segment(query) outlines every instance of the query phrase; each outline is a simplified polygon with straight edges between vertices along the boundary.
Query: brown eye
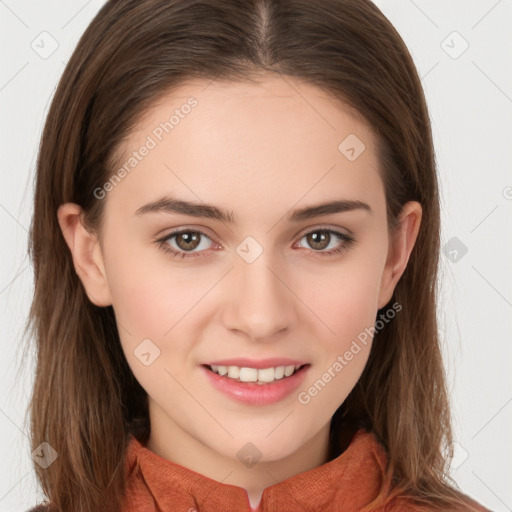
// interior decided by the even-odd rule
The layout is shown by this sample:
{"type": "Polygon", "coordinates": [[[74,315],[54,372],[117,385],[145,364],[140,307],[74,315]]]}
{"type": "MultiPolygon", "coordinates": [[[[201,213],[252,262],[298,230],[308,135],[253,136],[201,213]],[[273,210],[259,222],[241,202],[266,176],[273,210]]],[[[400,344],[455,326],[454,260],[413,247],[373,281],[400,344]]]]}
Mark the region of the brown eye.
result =
{"type": "Polygon", "coordinates": [[[188,231],[186,232],[182,232],[175,236],[177,246],[181,249],[185,251],[189,251],[195,249],[199,245],[200,241],[201,234],[196,232],[188,231]]]}
{"type": "Polygon", "coordinates": [[[305,242],[300,244],[301,247],[310,247],[312,252],[322,256],[328,256],[338,254],[347,249],[353,244],[355,243],[355,238],[350,235],[330,229],[317,229],[304,235],[301,239],[305,239],[305,242]]]}
{"type": "Polygon", "coordinates": [[[174,257],[178,257],[183,259],[188,258],[195,258],[201,256],[214,242],[204,233],[200,231],[186,230],[179,231],[174,232],[156,241],[159,247],[165,252],[169,253],[174,257]]]}
{"type": "Polygon", "coordinates": [[[325,231],[318,231],[310,233],[306,236],[309,246],[317,250],[322,250],[326,248],[329,244],[331,236],[329,232],[325,231]]]}

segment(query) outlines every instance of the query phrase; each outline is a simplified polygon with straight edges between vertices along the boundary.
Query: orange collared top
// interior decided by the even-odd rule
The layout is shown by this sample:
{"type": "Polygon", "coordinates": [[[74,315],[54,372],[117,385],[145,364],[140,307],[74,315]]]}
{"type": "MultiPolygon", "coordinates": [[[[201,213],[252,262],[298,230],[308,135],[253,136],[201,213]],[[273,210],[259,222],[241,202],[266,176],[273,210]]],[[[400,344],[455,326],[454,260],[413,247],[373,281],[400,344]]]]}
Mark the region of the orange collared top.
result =
{"type": "MultiPolygon", "coordinates": [[[[383,478],[387,458],[384,449],[373,434],[359,429],[354,435],[347,448],[336,458],[322,465],[265,488],[257,509],[251,508],[246,490],[237,486],[219,482],[178,464],[161,457],[142,445],[134,436],[130,436],[125,462],[127,482],[123,512],[298,512],[302,511],[315,512],[337,511],[348,512],[357,512],[377,497],[382,486],[389,489],[389,482],[383,478]]],[[[412,504],[408,499],[394,498],[374,512],[417,512],[429,510],[412,504]]],[[[478,511],[489,510],[468,499],[478,511]]]]}

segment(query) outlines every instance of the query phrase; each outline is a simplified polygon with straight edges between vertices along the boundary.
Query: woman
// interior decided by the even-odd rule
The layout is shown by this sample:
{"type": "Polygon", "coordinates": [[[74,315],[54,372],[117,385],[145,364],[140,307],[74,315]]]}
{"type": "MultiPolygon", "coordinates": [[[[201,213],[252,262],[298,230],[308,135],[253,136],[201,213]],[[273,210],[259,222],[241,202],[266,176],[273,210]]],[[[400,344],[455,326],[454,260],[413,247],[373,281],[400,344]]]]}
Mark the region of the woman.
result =
{"type": "Polygon", "coordinates": [[[436,321],[436,291],[440,220],[437,178],[428,111],[414,63],[398,33],[371,1],[109,0],[88,27],[67,65],[48,114],[39,155],[30,248],[35,270],[35,292],[30,321],[38,346],[37,371],[30,410],[33,450],[40,448],[45,463],[34,465],[51,511],[255,510],[332,510],[355,511],[486,510],[452,486],[447,475],[451,442],[450,416],[436,321]]]}

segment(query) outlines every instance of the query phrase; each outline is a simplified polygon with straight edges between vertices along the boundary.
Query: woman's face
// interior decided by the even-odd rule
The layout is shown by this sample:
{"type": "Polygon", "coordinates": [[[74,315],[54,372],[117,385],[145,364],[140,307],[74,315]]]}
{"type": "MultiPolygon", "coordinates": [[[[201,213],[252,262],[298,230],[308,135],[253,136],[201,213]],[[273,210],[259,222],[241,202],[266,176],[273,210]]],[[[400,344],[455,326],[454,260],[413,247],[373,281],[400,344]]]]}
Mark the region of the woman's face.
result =
{"type": "MultiPolygon", "coordinates": [[[[196,443],[228,458],[240,457],[241,448],[255,451],[262,460],[273,461],[289,456],[320,434],[325,436],[332,416],[356,383],[367,363],[377,311],[388,303],[396,283],[404,269],[419,226],[420,212],[413,207],[396,239],[388,238],[384,189],[376,153],[376,140],[368,127],[317,88],[288,78],[268,77],[261,84],[193,81],[173,90],[145,115],[121,148],[115,178],[94,193],[106,206],[100,246],[93,256],[100,270],[98,276],[80,275],[93,302],[113,305],[124,352],[134,375],[149,395],[152,437],[196,443]],[[307,365],[290,377],[283,376],[282,366],[307,365]],[[239,366],[244,380],[275,381],[265,384],[235,382],[239,366]],[[229,372],[227,376],[214,375],[206,365],[220,362],[220,373],[229,372]]],[[[390,303],[388,321],[398,314],[390,303]]]]}

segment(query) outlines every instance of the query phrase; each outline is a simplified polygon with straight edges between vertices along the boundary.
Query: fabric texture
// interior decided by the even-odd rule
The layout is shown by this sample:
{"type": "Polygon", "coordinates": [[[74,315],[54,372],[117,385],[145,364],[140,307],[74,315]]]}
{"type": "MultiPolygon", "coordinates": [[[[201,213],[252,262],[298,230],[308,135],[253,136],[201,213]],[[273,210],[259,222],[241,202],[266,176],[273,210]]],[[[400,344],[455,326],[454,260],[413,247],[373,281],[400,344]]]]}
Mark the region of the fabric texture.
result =
{"type": "MultiPolygon", "coordinates": [[[[345,448],[339,456],[316,468],[296,475],[264,489],[258,508],[252,510],[245,488],[218,482],[192,470],[161,457],[144,446],[132,435],[129,439],[124,468],[127,479],[126,496],[121,512],[359,512],[377,497],[382,487],[387,493],[390,483],[383,478],[387,460],[386,452],[373,434],[363,430],[359,430],[345,440],[345,448]]],[[[389,500],[373,512],[429,512],[431,508],[417,505],[405,496],[389,500]]],[[[468,497],[468,501],[478,512],[491,512],[487,509],[468,497]]],[[[41,505],[26,512],[45,512],[48,508],[41,505]]],[[[470,510],[469,506],[442,512],[461,512],[470,510]]]]}
{"type": "MultiPolygon", "coordinates": [[[[183,466],[164,459],[141,444],[135,437],[131,436],[125,460],[127,480],[126,500],[122,512],[169,512],[173,511],[194,512],[322,512],[330,511],[357,512],[376,498],[382,486],[387,490],[390,482],[384,480],[384,471],[387,459],[385,451],[373,434],[359,429],[345,450],[336,458],[316,468],[299,474],[264,489],[258,508],[252,509],[245,489],[240,487],[216,481],[183,466]]],[[[430,509],[416,505],[404,498],[396,498],[379,507],[378,512],[422,512],[430,509]]],[[[472,501],[477,510],[485,512],[485,508],[472,501]]]]}

